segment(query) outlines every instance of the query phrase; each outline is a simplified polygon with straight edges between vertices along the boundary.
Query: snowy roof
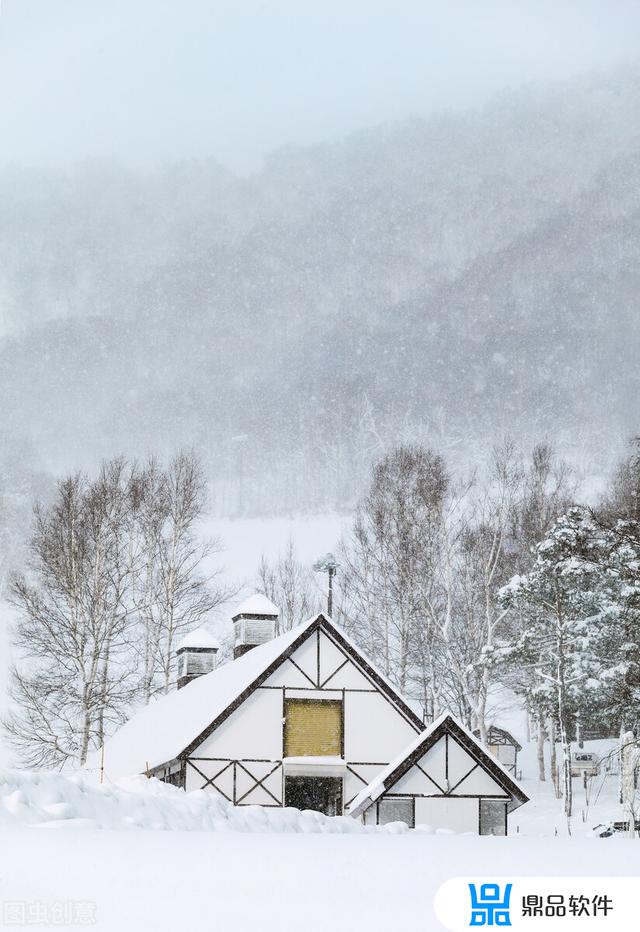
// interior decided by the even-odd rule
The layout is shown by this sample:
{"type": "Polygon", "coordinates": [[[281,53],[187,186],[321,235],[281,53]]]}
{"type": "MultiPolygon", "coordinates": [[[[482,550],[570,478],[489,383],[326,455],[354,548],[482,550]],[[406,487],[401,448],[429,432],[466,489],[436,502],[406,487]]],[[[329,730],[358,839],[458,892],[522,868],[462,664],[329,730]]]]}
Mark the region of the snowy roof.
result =
{"type": "Polygon", "coordinates": [[[256,615],[276,617],[279,615],[279,608],[262,593],[255,593],[242,602],[235,611],[232,617],[235,618],[241,615],[256,615]]]}
{"type": "MultiPolygon", "coordinates": [[[[521,751],[522,747],[515,737],[507,730],[493,724],[488,726],[487,731],[487,736],[489,740],[494,735],[502,738],[515,747],[517,751],[521,751]]],[[[476,729],[473,733],[476,738],[480,738],[480,730],[476,729]]]]}
{"type": "Polygon", "coordinates": [[[349,813],[355,815],[369,807],[370,803],[375,802],[403,773],[394,774],[406,763],[406,770],[412,765],[410,759],[415,752],[425,752],[440,736],[441,732],[447,729],[457,731],[470,740],[477,754],[504,786],[507,791],[517,800],[519,805],[528,800],[528,796],[502,764],[485,750],[473,733],[460,723],[452,714],[446,712],[441,715],[405,747],[402,752],[381,771],[368,786],[362,789],[349,806],[349,813]]]}
{"type": "Polygon", "coordinates": [[[198,648],[219,649],[219,643],[206,628],[202,627],[189,632],[179,643],[176,648],[176,652],[189,648],[198,648]]]}
{"type": "Polygon", "coordinates": [[[222,665],[210,673],[198,677],[182,688],[161,697],[139,711],[106,742],[104,750],[104,771],[110,779],[142,773],[173,760],[199,736],[308,628],[316,621],[315,617],[262,645],[255,647],[237,659],[222,665]]]}
{"type": "MultiPolygon", "coordinates": [[[[302,624],[206,674],[198,677],[182,688],[161,697],[139,711],[106,742],[104,752],[104,766],[108,779],[142,773],[174,760],[194,742],[237,700],[251,692],[287,652],[297,646],[298,640],[303,641],[307,630],[318,624],[331,632],[357,656],[381,686],[413,720],[415,727],[419,727],[420,721],[412,712],[395,686],[375,668],[364,654],[342,630],[321,613],[302,624]]],[[[93,768],[99,767],[99,753],[95,752],[86,767],[93,768]]]]}

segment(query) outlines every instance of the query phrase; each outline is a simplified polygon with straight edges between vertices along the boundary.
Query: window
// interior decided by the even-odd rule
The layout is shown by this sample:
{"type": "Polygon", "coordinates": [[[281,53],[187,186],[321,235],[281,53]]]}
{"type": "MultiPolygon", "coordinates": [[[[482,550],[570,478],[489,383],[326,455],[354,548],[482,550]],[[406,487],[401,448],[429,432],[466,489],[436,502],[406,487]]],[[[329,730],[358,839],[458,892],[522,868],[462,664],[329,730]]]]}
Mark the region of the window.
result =
{"type": "Polygon", "coordinates": [[[284,753],[285,757],[317,756],[331,756],[340,757],[342,753],[342,703],[335,701],[292,699],[285,702],[284,753]]]}
{"type": "Polygon", "coordinates": [[[384,798],[378,802],[378,824],[383,825],[393,822],[404,822],[410,828],[414,828],[414,803],[413,798],[384,798]]]}
{"type": "Polygon", "coordinates": [[[498,800],[480,800],[480,835],[506,836],[507,832],[507,816],[506,803],[498,800]]]}
{"type": "Polygon", "coordinates": [[[208,673],[213,670],[214,658],[210,653],[203,653],[187,652],[184,656],[183,676],[194,676],[208,673]]]}

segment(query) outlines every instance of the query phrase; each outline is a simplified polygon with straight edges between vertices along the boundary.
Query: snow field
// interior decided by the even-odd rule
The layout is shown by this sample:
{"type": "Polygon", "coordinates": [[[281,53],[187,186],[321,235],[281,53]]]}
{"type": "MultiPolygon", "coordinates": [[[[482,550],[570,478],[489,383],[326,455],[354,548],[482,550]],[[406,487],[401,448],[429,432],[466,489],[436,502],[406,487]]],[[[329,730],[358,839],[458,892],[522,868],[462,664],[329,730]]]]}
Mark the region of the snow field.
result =
{"type": "MultiPolygon", "coordinates": [[[[92,928],[109,932],[176,932],[213,932],[228,928],[241,932],[259,929],[263,932],[355,932],[389,932],[404,925],[431,932],[443,929],[433,911],[434,896],[442,883],[454,877],[544,875],[591,876],[637,874],[640,868],[640,842],[626,838],[596,839],[584,831],[571,837],[527,837],[523,834],[499,838],[408,830],[400,823],[378,828],[363,826],[349,817],[336,818],[290,809],[236,808],[205,790],[189,793],[141,776],[99,786],[95,775],[0,771],[0,928],[5,909],[37,912],[39,929],[60,928],[55,916],[66,910],[86,920],[63,923],[70,929],[92,928]]],[[[533,833],[542,834],[559,802],[548,797],[534,820],[533,833]]]]}
{"type": "MultiPolygon", "coordinates": [[[[45,904],[52,910],[55,903],[93,904],[96,922],[89,927],[104,932],[220,932],[229,928],[237,932],[393,932],[404,927],[429,932],[442,930],[433,910],[434,897],[441,884],[454,877],[534,875],[591,876],[637,874],[640,863],[640,843],[629,839],[495,838],[407,833],[294,834],[120,831],[79,831],[62,829],[56,832],[23,830],[2,832],[3,844],[0,848],[0,901],[45,904]]],[[[610,932],[631,932],[616,925],[610,932]]]]}

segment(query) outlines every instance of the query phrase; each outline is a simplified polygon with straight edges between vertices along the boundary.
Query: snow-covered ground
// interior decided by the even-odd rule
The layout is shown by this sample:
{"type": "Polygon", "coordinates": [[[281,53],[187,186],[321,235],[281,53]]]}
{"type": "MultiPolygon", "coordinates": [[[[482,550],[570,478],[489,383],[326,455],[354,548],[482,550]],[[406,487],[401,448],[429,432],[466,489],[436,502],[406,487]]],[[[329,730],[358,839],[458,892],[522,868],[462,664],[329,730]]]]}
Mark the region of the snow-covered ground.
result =
{"type": "Polygon", "coordinates": [[[362,827],[349,818],[330,819],[320,815],[289,810],[237,809],[205,792],[189,794],[140,777],[115,786],[97,786],[92,778],[4,771],[0,776],[0,924],[36,924],[41,928],[93,926],[110,932],[187,929],[191,932],[223,928],[276,930],[388,930],[409,922],[430,932],[443,928],[432,912],[437,887],[455,876],[582,875],[633,875],[640,866],[640,842],[623,838],[597,839],[580,830],[574,837],[530,837],[522,832],[503,839],[420,831],[410,832],[399,825],[376,829],[362,827]]]}
{"type": "Polygon", "coordinates": [[[168,832],[77,832],[70,829],[53,832],[6,832],[0,852],[0,887],[3,903],[44,904],[51,916],[55,904],[71,904],[96,920],[96,928],[110,932],[140,932],[182,929],[194,932],[229,929],[291,932],[348,931],[388,932],[405,926],[432,932],[443,928],[433,914],[434,895],[441,883],[455,876],[533,874],[620,875],[638,872],[638,842],[623,840],[579,843],[575,840],[428,836],[415,833],[404,835],[263,835],[168,832]]]}
{"type": "MultiPolygon", "coordinates": [[[[596,776],[588,778],[586,789],[580,777],[573,777],[573,805],[572,832],[578,836],[600,824],[623,819],[619,799],[619,782],[615,750],[617,742],[613,740],[584,741],[584,750],[596,753],[599,759],[605,760],[596,776]]],[[[537,778],[536,744],[523,742],[523,749],[518,756],[518,769],[523,771],[520,783],[530,798],[530,802],[515,812],[512,817],[511,831],[519,831],[529,836],[542,835],[567,835],[566,820],[563,813],[563,801],[555,798],[552,782],[548,778],[549,746],[545,745],[545,756],[547,763],[547,780],[541,784],[537,778]]],[[[560,747],[556,752],[560,761],[560,747]]]]}
{"type": "MultiPolygon", "coordinates": [[[[443,928],[433,913],[434,893],[443,882],[457,876],[527,874],[614,875],[637,874],[640,868],[640,842],[619,837],[596,839],[590,829],[599,823],[620,818],[617,774],[601,774],[589,783],[588,806],[581,779],[574,779],[575,807],[572,837],[568,837],[561,801],[555,798],[551,783],[538,784],[535,744],[526,742],[523,716],[516,699],[502,691],[492,698],[492,719],[512,731],[524,746],[518,761],[522,784],[532,800],[510,817],[510,835],[507,839],[408,831],[399,825],[378,829],[364,828],[349,818],[329,819],[314,813],[299,814],[291,810],[236,809],[206,793],[190,794],[140,778],[117,786],[96,786],[95,775],[79,778],[5,771],[0,776],[0,927],[18,924],[48,928],[92,926],[111,931],[183,929],[193,932],[231,927],[238,932],[251,929],[272,930],[388,930],[404,923],[430,932],[443,928]]],[[[262,552],[275,557],[292,536],[304,563],[335,547],[349,520],[336,516],[215,522],[207,531],[221,537],[226,549],[222,559],[228,580],[245,584],[253,578],[262,552]]],[[[586,749],[604,753],[611,743],[586,742],[586,749]]],[[[7,658],[6,642],[0,642],[0,657],[7,658]]]]}
{"type": "Polygon", "coordinates": [[[503,839],[403,831],[401,825],[368,830],[349,819],[335,819],[289,810],[235,809],[203,792],[190,794],[140,778],[118,787],[97,787],[86,780],[45,774],[32,775],[4,773],[0,785],[0,904],[5,924],[37,924],[41,928],[92,926],[111,932],[185,929],[189,932],[220,929],[305,930],[385,930],[418,923],[427,932],[443,928],[432,911],[437,887],[452,877],[570,874],[588,876],[634,874],[640,865],[640,842],[622,838],[531,838],[522,834],[503,839]]]}

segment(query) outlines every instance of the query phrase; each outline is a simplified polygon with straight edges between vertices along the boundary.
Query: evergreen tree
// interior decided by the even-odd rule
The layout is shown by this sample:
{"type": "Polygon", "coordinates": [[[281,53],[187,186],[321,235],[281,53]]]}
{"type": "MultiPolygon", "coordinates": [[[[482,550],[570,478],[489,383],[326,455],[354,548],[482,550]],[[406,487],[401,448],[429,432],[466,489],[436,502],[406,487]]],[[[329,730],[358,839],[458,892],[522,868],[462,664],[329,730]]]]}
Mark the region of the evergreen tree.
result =
{"type": "Polygon", "coordinates": [[[516,576],[500,593],[501,602],[507,608],[518,610],[525,620],[524,630],[514,646],[505,650],[510,660],[533,672],[529,697],[533,703],[552,708],[558,724],[562,756],[562,778],[565,812],[569,821],[572,813],[571,763],[571,745],[576,713],[597,704],[601,696],[603,665],[600,652],[609,635],[608,622],[616,610],[613,591],[603,567],[608,541],[584,509],[575,508],[560,518],[537,548],[535,566],[526,576],[516,576]]]}

